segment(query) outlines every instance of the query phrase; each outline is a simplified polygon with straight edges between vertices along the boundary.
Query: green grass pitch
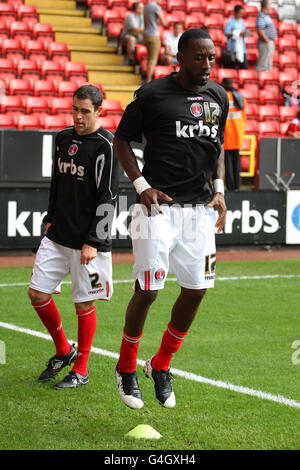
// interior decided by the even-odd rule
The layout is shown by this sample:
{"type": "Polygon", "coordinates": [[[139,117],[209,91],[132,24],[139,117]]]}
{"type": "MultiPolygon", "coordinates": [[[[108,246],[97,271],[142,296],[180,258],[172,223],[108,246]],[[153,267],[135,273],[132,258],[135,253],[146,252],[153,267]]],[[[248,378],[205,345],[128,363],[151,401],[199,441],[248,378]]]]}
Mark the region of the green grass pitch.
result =
{"type": "MultiPolygon", "coordinates": [[[[77,390],[59,391],[53,389],[54,381],[43,384],[37,383],[37,377],[54,351],[51,341],[0,326],[0,339],[6,344],[5,364],[0,364],[1,399],[0,404],[0,450],[142,450],[299,449],[300,390],[300,364],[293,363],[292,356],[297,358],[297,351],[291,347],[300,337],[300,261],[221,262],[217,263],[217,277],[215,288],[208,291],[193,325],[181,348],[172,361],[173,368],[213,380],[212,384],[198,382],[176,374],[174,388],[177,401],[176,409],[163,409],[155,399],[153,385],[144,375],[140,364],[137,369],[145,403],[142,410],[132,410],[124,406],[119,397],[114,375],[116,359],[92,352],[89,361],[90,384],[77,390]],[[135,440],[125,437],[126,433],[139,424],[149,424],[163,436],[158,440],[135,440]],[[216,386],[219,381],[283,397],[286,401],[282,403],[216,386]],[[288,406],[288,399],[296,401],[296,406],[288,406]]],[[[30,268],[0,269],[1,322],[36,331],[47,333],[29,302],[26,284],[30,277],[30,268]]],[[[126,306],[132,294],[132,282],[114,284],[114,293],[111,302],[97,302],[98,325],[93,346],[115,353],[119,352],[126,306]]],[[[176,282],[168,281],[150,310],[139,350],[139,359],[146,360],[157,351],[179,288],[176,282]]],[[[77,320],[71,298],[71,286],[67,282],[62,289],[62,294],[54,297],[61,314],[66,336],[77,341],[77,320]]],[[[131,266],[114,266],[114,280],[131,280],[131,266]]],[[[65,368],[56,381],[65,375],[65,368]]]]}

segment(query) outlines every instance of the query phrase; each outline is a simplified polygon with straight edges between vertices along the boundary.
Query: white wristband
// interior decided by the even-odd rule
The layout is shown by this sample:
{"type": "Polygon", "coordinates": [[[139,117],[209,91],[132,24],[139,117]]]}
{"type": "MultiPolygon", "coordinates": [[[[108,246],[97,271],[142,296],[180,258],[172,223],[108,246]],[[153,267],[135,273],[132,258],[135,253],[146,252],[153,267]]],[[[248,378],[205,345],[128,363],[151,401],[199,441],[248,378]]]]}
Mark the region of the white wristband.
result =
{"type": "Polygon", "coordinates": [[[220,192],[221,193],[224,195],[224,181],[221,179],[215,179],[213,182],[213,187],[214,193],[220,192]]]}
{"type": "Polygon", "coordinates": [[[143,176],[141,176],[133,181],[133,184],[137,193],[140,195],[143,192],[151,187],[143,176]]]}

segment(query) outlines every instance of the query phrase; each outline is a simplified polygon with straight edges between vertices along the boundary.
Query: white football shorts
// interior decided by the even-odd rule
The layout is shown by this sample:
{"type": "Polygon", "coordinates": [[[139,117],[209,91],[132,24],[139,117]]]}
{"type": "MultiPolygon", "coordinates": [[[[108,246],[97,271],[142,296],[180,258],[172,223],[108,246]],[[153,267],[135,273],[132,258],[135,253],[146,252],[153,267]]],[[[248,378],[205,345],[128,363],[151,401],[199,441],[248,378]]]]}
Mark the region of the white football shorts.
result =
{"type": "Polygon", "coordinates": [[[142,290],[159,290],[163,288],[168,273],[174,273],[180,286],[189,289],[204,289],[214,287],[216,258],[215,230],[216,214],[214,209],[203,205],[184,207],[177,205],[162,205],[163,214],[147,217],[144,205],[135,204],[132,214],[132,220],[130,228],[133,248],[134,260],[133,274],[135,281],[138,281],[142,290]]]}
{"type": "Polygon", "coordinates": [[[30,287],[38,291],[50,294],[60,292],[60,284],[70,273],[72,284],[72,296],[74,303],[77,303],[96,300],[109,300],[113,294],[112,273],[112,261],[111,252],[98,252],[96,258],[86,265],[80,265],[81,250],[72,249],[53,242],[45,236],[42,240],[36,255],[35,262],[30,283],[30,287]]]}

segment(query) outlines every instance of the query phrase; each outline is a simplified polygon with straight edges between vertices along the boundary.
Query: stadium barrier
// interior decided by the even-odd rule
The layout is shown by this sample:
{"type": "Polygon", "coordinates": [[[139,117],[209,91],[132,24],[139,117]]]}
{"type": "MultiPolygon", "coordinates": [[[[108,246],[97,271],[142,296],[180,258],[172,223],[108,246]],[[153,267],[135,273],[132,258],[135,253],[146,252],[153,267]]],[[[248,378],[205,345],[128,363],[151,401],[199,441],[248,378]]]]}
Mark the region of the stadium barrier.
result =
{"type": "MultiPolygon", "coordinates": [[[[228,209],[227,222],[222,234],[216,234],[217,245],[261,245],[284,244],[300,244],[300,190],[300,161],[297,157],[300,153],[300,141],[295,139],[260,138],[260,154],[258,178],[259,191],[226,191],[226,201],[228,209]],[[267,172],[276,176],[281,171],[292,171],[296,174],[291,185],[292,191],[285,191],[271,184],[266,177],[267,172]]],[[[1,130],[0,138],[0,250],[8,250],[37,249],[43,234],[42,218],[47,209],[54,145],[56,132],[1,130]]],[[[131,247],[129,232],[131,218],[130,209],[136,201],[136,194],[124,171],[120,169],[120,191],[117,202],[116,214],[112,225],[113,247],[119,249],[127,249],[131,247]]],[[[141,168],[142,167],[144,142],[140,143],[133,142],[132,146],[141,168]]]]}

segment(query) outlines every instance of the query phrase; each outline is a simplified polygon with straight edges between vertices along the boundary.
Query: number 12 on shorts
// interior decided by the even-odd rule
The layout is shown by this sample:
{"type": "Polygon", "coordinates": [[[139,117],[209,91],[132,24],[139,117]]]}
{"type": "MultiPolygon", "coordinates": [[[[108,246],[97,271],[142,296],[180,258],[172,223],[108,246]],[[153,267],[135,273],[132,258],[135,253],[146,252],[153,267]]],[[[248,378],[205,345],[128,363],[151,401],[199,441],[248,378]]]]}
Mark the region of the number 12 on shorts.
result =
{"type": "Polygon", "coordinates": [[[216,253],[212,253],[214,254],[206,255],[205,258],[205,274],[211,274],[215,272],[216,262],[216,253]]]}

